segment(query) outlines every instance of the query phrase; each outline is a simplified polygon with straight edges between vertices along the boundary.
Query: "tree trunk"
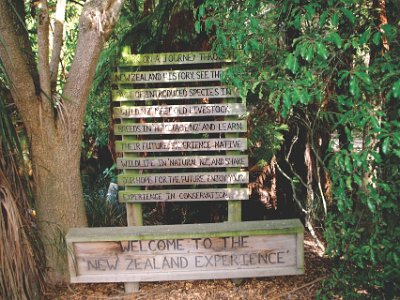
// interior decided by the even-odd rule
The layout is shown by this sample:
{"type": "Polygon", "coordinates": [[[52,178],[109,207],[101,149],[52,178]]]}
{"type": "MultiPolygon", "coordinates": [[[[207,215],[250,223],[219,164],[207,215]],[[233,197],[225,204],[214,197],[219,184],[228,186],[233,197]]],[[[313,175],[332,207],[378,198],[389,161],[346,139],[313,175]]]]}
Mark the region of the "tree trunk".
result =
{"type": "Polygon", "coordinates": [[[58,282],[67,280],[66,257],[66,250],[64,240],[64,235],[70,227],[83,227],[87,226],[79,168],[80,156],[80,147],[76,147],[75,143],[69,143],[70,140],[80,141],[82,137],[60,130],[48,130],[43,131],[43,128],[32,128],[31,144],[34,185],[34,190],[38,224],[45,249],[49,274],[49,280],[58,282]]]}
{"type": "MultiPolygon", "coordinates": [[[[66,259],[66,249],[63,236],[69,228],[87,226],[79,168],[84,114],[87,100],[100,54],[119,16],[123,0],[94,0],[86,1],[79,22],[79,35],[75,55],[62,96],[51,96],[48,39],[49,29],[47,1],[41,0],[38,24],[38,69],[36,68],[32,49],[27,32],[23,24],[23,0],[16,0],[18,12],[9,0],[0,0],[0,59],[10,83],[10,92],[22,118],[30,141],[34,183],[34,192],[39,229],[45,248],[49,273],[49,280],[54,282],[63,281],[67,278],[66,259]]],[[[58,60],[55,54],[53,60],[58,60]]]]}

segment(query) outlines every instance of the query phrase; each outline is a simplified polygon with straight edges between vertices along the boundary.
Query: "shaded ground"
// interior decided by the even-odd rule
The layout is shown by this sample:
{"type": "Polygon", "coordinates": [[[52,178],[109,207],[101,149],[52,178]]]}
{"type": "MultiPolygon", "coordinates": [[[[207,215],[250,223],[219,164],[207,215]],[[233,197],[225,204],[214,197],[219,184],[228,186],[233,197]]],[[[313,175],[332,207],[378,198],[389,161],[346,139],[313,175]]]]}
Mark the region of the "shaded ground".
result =
{"type": "Polygon", "coordinates": [[[125,294],[123,284],[73,284],[68,286],[58,287],[48,294],[48,299],[62,299],[83,300],[106,299],[137,300],[141,299],[146,300],[174,300],[185,299],[192,300],[215,299],[255,299],[311,299],[315,298],[316,292],[320,286],[322,280],[326,275],[329,269],[327,259],[322,257],[322,253],[308,233],[305,233],[305,241],[304,245],[305,255],[305,275],[261,278],[255,279],[245,279],[242,283],[237,285],[230,280],[215,280],[166,282],[144,283],[140,284],[140,291],[134,294],[125,294]]]}

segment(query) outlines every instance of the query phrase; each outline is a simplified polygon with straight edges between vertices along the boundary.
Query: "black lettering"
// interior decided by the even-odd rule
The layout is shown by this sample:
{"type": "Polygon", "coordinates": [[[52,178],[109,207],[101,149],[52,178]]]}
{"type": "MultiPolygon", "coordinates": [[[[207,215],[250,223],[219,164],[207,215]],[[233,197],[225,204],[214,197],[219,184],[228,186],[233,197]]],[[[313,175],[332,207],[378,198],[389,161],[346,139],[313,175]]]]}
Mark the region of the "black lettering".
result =
{"type": "Polygon", "coordinates": [[[171,269],[172,267],[169,262],[167,258],[167,257],[164,256],[163,258],[162,269],[166,269],[167,268],[171,269]]]}
{"type": "Polygon", "coordinates": [[[208,249],[212,247],[212,242],[210,238],[205,238],[203,242],[203,247],[206,249],[208,249]]]}
{"type": "Polygon", "coordinates": [[[119,263],[119,258],[117,257],[114,262],[115,263],[110,263],[110,262],[107,258],[107,265],[109,270],[115,270],[117,269],[118,261],[119,263]]]}
{"type": "Polygon", "coordinates": [[[126,259],[130,262],[129,263],[126,269],[127,270],[135,270],[134,266],[133,268],[134,263],[134,259],[130,259],[128,258],[126,259]]]}
{"type": "Polygon", "coordinates": [[[212,261],[213,256],[203,256],[206,258],[206,262],[205,267],[206,267],[210,266],[208,265],[213,266],[212,261]]]}
{"type": "Polygon", "coordinates": [[[187,268],[189,263],[188,264],[188,259],[185,257],[179,257],[180,264],[180,268],[185,269],[183,268],[187,268]]]}
{"type": "Polygon", "coordinates": [[[276,264],[277,260],[276,262],[276,256],[277,256],[276,252],[271,252],[273,253],[269,253],[268,256],[268,262],[271,264],[276,264]],[[275,257],[275,259],[270,258],[274,255],[275,257]]]}
{"type": "Polygon", "coordinates": [[[284,253],[283,251],[278,251],[277,254],[277,263],[280,264],[284,264],[285,262],[283,261],[283,257],[281,255],[285,254],[284,253]]]}
{"type": "Polygon", "coordinates": [[[179,263],[179,257],[173,258],[175,257],[171,257],[171,268],[179,268],[180,264],[179,263]]]}
{"type": "Polygon", "coordinates": [[[97,261],[96,259],[93,263],[91,260],[88,260],[87,263],[87,269],[89,270],[93,269],[97,270],[98,268],[97,261]]]}
{"type": "Polygon", "coordinates": [[[204,256],[195,256],[195,266],[196,268],[200,268],[204,266],[202,265],[200,265],[200,259],[204,256]]]}
{"type": "Polygon", "coordinates": [[[198,241],[202,239],[200,238],[193,238],[191,239],[195,241],[196,251],[198,248],[198,241]]]}

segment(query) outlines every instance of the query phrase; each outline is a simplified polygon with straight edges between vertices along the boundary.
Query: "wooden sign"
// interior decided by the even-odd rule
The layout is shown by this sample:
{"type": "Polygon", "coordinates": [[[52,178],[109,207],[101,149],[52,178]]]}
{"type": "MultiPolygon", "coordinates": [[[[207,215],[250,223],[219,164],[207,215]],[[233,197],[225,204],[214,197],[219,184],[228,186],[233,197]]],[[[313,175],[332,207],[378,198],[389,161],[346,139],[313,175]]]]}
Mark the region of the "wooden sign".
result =
{"type": "Polygon", "coordinates": [[[166,83],[189,82],[219,81],[222,77],[223,69],[211,69],[189,70],[178,70],[156,71],[132,72],[124,72],[114,73],[112,77],[112,82],[119,84],[125,84],[158,83],[166,83]]]}
{"type": "Polygon", "coordinates": [[[238,115],[242,115],[246,112],[245,105],[238,103],[232,104],[204,104],[182,105],[170,105],[148,106],[123,106],[114,108],[114,118],[139,118],[162,117],[174,117],[207,116],[219,116],[238,115]]]}
{"type": "Polygon", "coordinates": [[[189,201],[218,201],[241,200],[249,200],[249,192],[247,188],[215,188],[213,189],[184,189],[156,190],[134,191],[120,191],[118,194],[118,198],[120,202],[161,202],[172,201],[176,202],[189,201]]]}
{"type": "Polygon", "coordinates": [[[186,168],[215,168],[238,167],[248,167],[248,155],[232,155],[220,156],[210,155],[208,156],[182,156],[160,157],[129,158],[117,158],[117,169],[163,169],[186,168]]]}
{"type": "Polygon", "coordinates": [[[153,123],[120,124],[114,125],[114,134],[119,135],[141,135],[164,134],[177,134],[200,133],[208,133],[231,132],[247,132],[247,122],[243,119],[238,121],[215,121],[193,122],[175,122],[153,123]]]}
{"type": "Polygon", "coordinates": [[[274,220],[231,223],[199,224],[170,225],[154,226],[90,228],[74,228],[70,230],[66,237],[68,252],[69,271],[71,275],[71,282],[75,283],[94,282],[127,282],[214,279],[233,278],[248,278],[285,275],[304,274],[303,226],[299,220],[274,220]]]}
{"type": "Polygon", "coordinates": [[[193,64],[210,63],[227,62],[231,61],[229,58],[222,60],[215,54],[208,51],[199,51],[197,52],[179,52],[161,53],[145,54],[127,55],[123,56],[120,62],[120,66],[140,66],[163,65],[178,65],[193,64]]]}
{"type": "Polygon", "coordinates": [[[222,150],[239,150],[243,151],[247,149],[247,139],[243,138],[230,139],[223,138],[219,139],[185,139],[163,140],[152,140],[140,141],[126,142],[116,141],[116,152],[162,152],[185,151],[199,151],[222,150]]]}
{"type": "Polygon", "coordinates": [[[239,94],[235,90],[225,86],[203,86],[201,87],[176,87],[174,88],[170,87],[160,88],[138,89],[131,89],[113,90],[112,95],[113,101],[135,101],[158,100],[190,99],[198,99],[221,98],[236,98],[239,94]]]}
{"type": "Polygon", "coordinates": [[[247,184],[249,180],[248,172],[207,172],[209,173],[201,172],[196,172],[192,173],[168,173],[146,174],[139,175],[123,174],[119,175],[117,181],[119,186],[152,186],[175,185],[200,185],[223,184],[247,184]]]}

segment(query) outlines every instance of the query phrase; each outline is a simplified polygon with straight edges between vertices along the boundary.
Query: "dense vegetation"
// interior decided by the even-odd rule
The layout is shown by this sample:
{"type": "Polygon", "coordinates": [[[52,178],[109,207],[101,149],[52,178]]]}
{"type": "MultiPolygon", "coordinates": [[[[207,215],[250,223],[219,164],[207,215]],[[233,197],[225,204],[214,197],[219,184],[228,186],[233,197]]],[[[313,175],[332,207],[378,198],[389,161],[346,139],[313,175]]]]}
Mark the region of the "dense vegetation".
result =
{"type": "Polygon", "coordinates": [[[279,136],[283,124],[289,127],[280,151],[263,157],[267,164],[274,164],[291,183],[293,196],[303,214],[307,226],[312,230],[312,225],[321,224],[325,228],[326,252],[336,263],[331,277],[326,280],[320,297],[329,299],[335,292],[347,298],[391,298],[400,293],[399,278],[399,267],[400,250],[397,244],[400,238],[399,221],[400,177],[399,173],[400,151],[400,83],[399,34],[398,30],[400,6],[397,1],[298,1],[207,1],[199,10],[199,21],[196,26],[215,33],[214,50],[220,55],[240,50],[237,63],[226,75],[226,80],[238,88],[244,96],[255,100],[248,103],[255,107],[251,122],[259,127],[251,135],[252,143],[271,150],[282,144],[275,139],[275,147],[264,141],[263,131],[269,131],[271,136],[279,136]]]}

